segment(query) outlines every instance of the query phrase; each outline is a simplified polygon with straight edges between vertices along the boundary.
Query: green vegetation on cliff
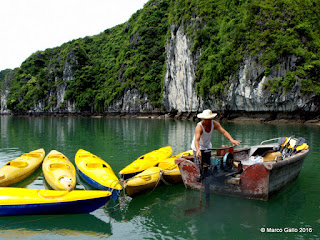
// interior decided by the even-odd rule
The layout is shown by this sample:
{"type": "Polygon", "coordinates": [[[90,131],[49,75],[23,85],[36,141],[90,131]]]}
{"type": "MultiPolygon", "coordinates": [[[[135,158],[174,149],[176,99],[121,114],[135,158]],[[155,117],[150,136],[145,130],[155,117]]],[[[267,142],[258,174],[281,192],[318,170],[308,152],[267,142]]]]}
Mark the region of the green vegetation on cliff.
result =
{"type": "MultiPolygon", "coordinates": [[[[291,88],[298,78],[304,94],[314,93],[320,97],[320,0],[275,0],[151,0],[125,23],[106,30],[98,35],[68,42],[59,47],[35,53],[26,60],[12,75],[10,92],[7,104],[9,109],[15,112],[25,112],[40,101],[45,105],[45,111],[57,105],[57,87],[66,86],[65,100],[73,101],[78,111],[104,112],[113,101],[123,96],[126,90],[137,88],[141,95],[146,94],[155,108],[161,107],[162,99],[162,83],[165,71],[165,46],[171,24],[184,26],[193,41],[192,52],[201,52],[200,62],[197,68],[197,92],[204,97],[221,94],[225,91],[229,79],[239,69],[239,65],[245,56],[256,56],[265,66],[267,76],[272,69],[277,69],[284,58],[294,56],[298,59],[295,68],[288,72],[283,79],[270,79],[266,87],[275,94],[281,85],[285,90],[291,88]]],[[[62,111],[67,106],[60,106],[62,111]]]]}
{"type": "MultiPolygon", "coordinates": [[[[197,74],[199,91],[202,96],[209,94],[220,94],[225,88],[230,76],[237,71],[238,67],[244,56],[252,55],[257,56],[266,68],[267,73],[272,67],[277,68],[280,62],[286,57],[294,55],[298,58],[298,68],[288,72],[284,79],[274,79],[269,86],[274,92],[280,85],[287,89],[291,88],[296,80],[295,76],[300,77],[302,90],[306,93],[314,92],[320,96],[320,82],[319,78],[320,68],[320,2],[309,0],[304,1],[292,0],[250,0],[217,0],[212,1],[204,0],[179,0],[176,1],[174,22],[182,19],[186,26],[196,16],[202,21],[202,26],[193,32],[194,38],[193,50],[202,49],[201,59],[197,74]]],[[[192,23],[189,30],[193,30],[192,23]]]]}

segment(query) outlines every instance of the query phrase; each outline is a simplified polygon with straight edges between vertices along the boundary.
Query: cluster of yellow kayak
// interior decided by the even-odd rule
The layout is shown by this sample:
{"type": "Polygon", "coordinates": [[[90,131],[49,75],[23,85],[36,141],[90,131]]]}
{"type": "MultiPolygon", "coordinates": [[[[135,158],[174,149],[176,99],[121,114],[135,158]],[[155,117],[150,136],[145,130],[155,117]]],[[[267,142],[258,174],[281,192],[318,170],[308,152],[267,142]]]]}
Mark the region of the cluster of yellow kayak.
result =
{"type": "Polygon", "coordinates": [[[78,213],[88,213],[104,205],[110,200],[111,192],[109,191],[94,190],[90,191],[82,190],[73,190],[76,184],[76,173],[75,168],[68,158],[58,151],[52,150],[45,158],[45,153],[44,149],[39,149],[22,155],[19,157],[6,163],[0,170],[0,216],[35,214],[55,214],[78,213]],[[54,190],[36,189],[32,189],[9,187],[31,175],[41,164],[44,175],[47,182],[54,190]]]}
{"type": "Polygon", "coordinates": [[[171,156],[172,152],[172,148],[169,146],[150,152],[140,157],[127,166],[119,172],[120,178],[124,181],[123,185],[127,194],[132,197],[155,188],[163,182],[170,185],[175,184],[182,182],[182,178],[178,167],[175,163],[174,160],[184,155],[191,155],[193,154],[192,150],[180,153],[180,154],[171,156]]]}
{"type": "Polygon", "coordinates": [[[121,183],[110,166],[105,161],[93,154],[82,149],[78,150],[75,156],[75,166],[70,162],[66,156],[56,150],[52,150],[46,157],[44,149],[40,149],[24,154],[17,158],[6,163],[0,170],[0,215],[43,214],[72,213],[82,213],[92,211],[104,205],[111,197],[116,201],[122,189],[131,197],[157,187],[162,182],[169,184],[174,184],[182,182],[182,180],[178,166],[173,161],[182,155],[191,155],[192,151],[183,152],[177,155],[171,156],[172,152],[172,148],[167,146],[141,156],[119,172],[121,183]],[[9,187],[31,175],[41,164],[44,176],[46,181],[53,190],[41,190],[9,187]],[[76,171],[80,177],[97,190],[73,190],[76,185],[76,171]]]}

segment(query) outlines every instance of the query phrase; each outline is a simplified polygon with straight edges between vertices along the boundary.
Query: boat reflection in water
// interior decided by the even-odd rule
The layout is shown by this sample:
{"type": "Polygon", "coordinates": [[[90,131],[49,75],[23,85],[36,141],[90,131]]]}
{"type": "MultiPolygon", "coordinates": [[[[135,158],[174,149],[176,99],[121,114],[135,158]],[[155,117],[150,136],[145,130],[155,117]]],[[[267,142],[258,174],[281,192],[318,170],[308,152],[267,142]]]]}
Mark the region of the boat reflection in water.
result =
{"type": "Polygon", "coordinates": [[[52,236],[56,235],[61,236],[79,236],[84,235],[86,238],[91,237],[108,237],[112,235],[110,223],[102,220],[97,217],[102,209],[99,209],[90,214],[82,214],[60,215],[37,215],[23,216],[1,217],[0,220],[0,234],[3,239],[19,239],[39,235],[41,239],[45,235],[52,236]]]}
{"type": "MultiPolygon", "coordinates": [[[[251,201],[253,200],[211,194],[210,203],[207,207],[204,205],[203,211],[188,215],[185,214],[186,210],[199,206],[200,202],[200,193],[196,191],[185,189],[183,184],[171,186],[160,186],[150,193],[143,194],[134,198],[120,196],[120,203],[111,201],[106,205],[105,214],[118,222],[119,229],[134,224],[136,232],[147,234],[151,237],[159,238],[170,235],[175,234],[176,240],[181,238],[188,239],[205,239],[213,234],[228,239],[244,238],[249,235],[259,237],[261,227],[267,227],[276,225],[281,223],[281,219],[296,225],[301,225],[300,221],[303,214],[300,209],[306,204],[305,194],[299,182],[296,182],[267,202],[263,201],[251,201]],[[289,210],[292,204],[296,205],[296,211],[289,210]],[[277,218],[278,212],[281,212],[282,218],[277,218]]],[[[116,235],[120,237],[126,237],[128,233],[118,231],[116,235]]]]}

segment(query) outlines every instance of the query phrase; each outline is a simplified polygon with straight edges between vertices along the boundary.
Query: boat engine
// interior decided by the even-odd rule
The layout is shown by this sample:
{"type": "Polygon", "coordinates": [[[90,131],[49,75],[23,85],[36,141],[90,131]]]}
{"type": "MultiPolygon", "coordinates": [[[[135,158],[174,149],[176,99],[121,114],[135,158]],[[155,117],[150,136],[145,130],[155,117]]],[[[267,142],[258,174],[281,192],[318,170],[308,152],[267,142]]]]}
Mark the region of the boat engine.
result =
{"type": "Polygon", "coordinates": [[[232,169],[233,163],[233,156],[231,153],[227,152],[224,156],[217,156],[214,158],[210,158],[210,162],[211,168],[214,167],[217,172],[225,171],[229,171],[232,169]]]}
{"type": "Polygon", "coordinates": [[[207,178],[208,178],[209,182],[223,182],[227,177],[236,173],[237,173],[242,170],[242,166],[238,164],[238,168],[237,170],[233,169],[234,162],[238,161],[234,160],[232,152],[228,151],[222,152],[217,150],[217,154],[211,156],[211,152],[203,152],[202,157],[202,165],[200,168],[200,180],[199,178],[198,182],[207,178]]]}

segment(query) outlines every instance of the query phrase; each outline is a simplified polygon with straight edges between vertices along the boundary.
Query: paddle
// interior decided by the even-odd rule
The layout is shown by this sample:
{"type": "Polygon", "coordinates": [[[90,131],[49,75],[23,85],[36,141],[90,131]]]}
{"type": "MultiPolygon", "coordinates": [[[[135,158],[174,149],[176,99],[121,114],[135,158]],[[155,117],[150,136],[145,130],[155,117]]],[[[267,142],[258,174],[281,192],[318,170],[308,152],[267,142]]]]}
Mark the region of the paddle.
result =
{"type": "Polygon", "coordinates": [[[296,148],[296,152],[297,152],[308,149],[309,147],[307,143],[303,143],[303,144],[299,146],[296,148]]]}
{"type": "MultiPolygon", "coordinates": [[[[281,153],[284,152],[284,151],[286,147],[288,142],[290,141],[291,137],[288,138],[287,136],[281,145],[280,144],[280,149],[279,150],[281,153]]],[[[280,140],[279,141],[280,143],[280,140]]]]}
{"type": "Polygon", "coordinates": [[[300,137],[296,142],[295,146],[294,147],[291,151],[289,155],[291,156],[291,155],[295,153],[298,146],[300,146],[305,143],[306,140],[304,138],[300,137]]]}
{"type": "Polygon", "coordinates": [[[280,139],[279,137],[278,144],[280,148],[279,151],[281,152],[285,143],[285,141],[288,139],[285,137],[281,137],[280,139]]]}
{"type": "Polygon", "coordinates": [[[290,145],[290,141],[295,137],[293,136],[288,137],[290,138],[286,138],[286,141],[281,145],[282,147],[280,150],[280,151],[282,154],[283,158],[287,156],[289,149],[290,145]]]}

